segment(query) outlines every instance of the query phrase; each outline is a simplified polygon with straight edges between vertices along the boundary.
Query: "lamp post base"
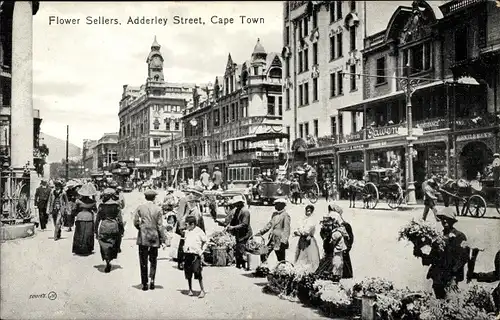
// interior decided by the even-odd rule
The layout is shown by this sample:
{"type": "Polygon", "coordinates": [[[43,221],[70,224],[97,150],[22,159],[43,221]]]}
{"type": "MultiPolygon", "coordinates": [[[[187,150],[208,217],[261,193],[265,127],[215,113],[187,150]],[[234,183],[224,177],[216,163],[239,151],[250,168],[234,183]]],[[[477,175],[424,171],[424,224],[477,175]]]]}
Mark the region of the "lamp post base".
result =
{"type": "Polygon", "coordinates": [[[410,205],[416,205],[417,203],[416,198],[415,187],[414,182],[409,182],[408,187],[408,199],[407,204],[410,205]]]}

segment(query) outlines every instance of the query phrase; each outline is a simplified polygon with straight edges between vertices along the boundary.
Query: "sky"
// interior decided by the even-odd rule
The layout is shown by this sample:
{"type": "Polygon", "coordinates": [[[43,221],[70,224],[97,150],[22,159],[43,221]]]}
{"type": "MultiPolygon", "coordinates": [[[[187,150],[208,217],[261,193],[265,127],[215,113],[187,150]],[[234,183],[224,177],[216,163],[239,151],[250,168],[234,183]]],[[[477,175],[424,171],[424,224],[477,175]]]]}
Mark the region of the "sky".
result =
{"type": "Polygon", "coordinates": [[[119,127],[118,112],[124,84],[139,86],[145,82],[147,75],[146,59],[155,36],[160,45],[164,60],[164,73],[166,82],[199,83],[214,82],[216,76],[223,75],[229,52],[235,64],[248,60],[259,37],[267,52],[282,52],[282,2],[272,2],[131,2],[40,2],[40,8],[33,21],[34,34],[33,65],[33,106],[42,113],[42,132],[66,140],[66,125],[70,126],[70,142],[80,147],[85,139],[99,139],[105,132],[117,132],[119,127]],[[143,25],[127,24],[129,17],[168,18],[166,25],[143,25]],[[174,16],[189,18],[201,17],[206,25],[174,25],[174,16]],[[88,15],[95,19],[117,19],[122,25],[86,24],[88,15]],[[234,18],[234,24],[216,25],[209,23],[212,16],[234,18]],[[240,15],[264,19],[264,24],[241,24],[240,15]],[[52,21],[56,19],[80,19],[77,25],[59,24],[52,21]]]}

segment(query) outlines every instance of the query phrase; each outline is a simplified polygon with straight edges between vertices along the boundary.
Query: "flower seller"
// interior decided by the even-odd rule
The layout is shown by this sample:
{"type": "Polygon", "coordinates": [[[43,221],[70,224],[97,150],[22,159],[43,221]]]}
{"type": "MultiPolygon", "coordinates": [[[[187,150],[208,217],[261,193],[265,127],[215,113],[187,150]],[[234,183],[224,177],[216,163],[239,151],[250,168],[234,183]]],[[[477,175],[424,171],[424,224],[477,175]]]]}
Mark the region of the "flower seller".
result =
{"type": "Polygon", "coordinates": [[[235,249],[236,267],[241,268],[245,266],[245,251],[246,245],[248,241],[252,236],[252,229],[250,223],[250,214],[249,210],[245,206],[245,202],[242,196],[236,196],[231,200],[230,205],[234,207],[235,211],[233,215],[230,223],[226,230],[235,235],[236,241],[235,249]]]}
{"type": "Polygon", "coordinates": [[[274,201],[276,211],[272,215],[271,220],[267,223],[265,227],[256,234],[256,236],[260,236],[270,231],[268,246],[269,250],[267,254],[261,255],[261,262],[266,262],[271,251],[275,252],[278,261],[286,260],[286,250],[289,246],[290,228],[290,217],[286,210],[286,202],[282,199],[278,199],[274,201]]]}
{"type": "MultiPolygon", "coordinates": [[[[500,249],[496,254],[494,260],[494,271],[478,273],[474,272],[474,267],[470,268],[470,266],[468,271],[471,273],[471,279],[476,279],[477,283],[478,282],[492,283],[500,280],[500,249]]],[[[496,311],[500,316],[500,281],[496,288],[494,289],[492,294],[495,306],[496,311]]],[[[474,248],[472,256],[476,256],[479,250],[474,248]]]]}
{"type": "Polygon", "coordinates": [[[426,265],[431,265],[427,274],[427,279],[432,279],[434,285],[432,285],[436,298],[441,299],[445,299],[448,291],[457,288],[457,283],[464,280],[464,267],[467,263],[469,259],[469,248],[465,247],[467,238],[463,233],[454,228],[454,226],[457,220],[451,208],[443,208],[445,209],[436,215],[441,221],[443,228],[443,240],[442,244],[438,241],[434,243],[429,255],[423,257],[423,263],[426,265]]]}

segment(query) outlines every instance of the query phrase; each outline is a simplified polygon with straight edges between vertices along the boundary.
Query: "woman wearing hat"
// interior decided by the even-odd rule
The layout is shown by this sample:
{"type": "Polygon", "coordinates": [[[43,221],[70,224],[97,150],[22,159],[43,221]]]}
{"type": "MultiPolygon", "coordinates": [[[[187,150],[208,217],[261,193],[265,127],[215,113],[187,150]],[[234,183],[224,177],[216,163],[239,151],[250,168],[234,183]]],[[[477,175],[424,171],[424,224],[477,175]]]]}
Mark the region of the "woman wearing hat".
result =
{"type": "Polygon", "coordinates": [[[441,223],[443,227],[444,244],[444,248],[440,249],[438,246],[434,246],[428,255],[423,255],[423,265],[431,265],[427,274],[427,279],[432,279],[434,285],[432,285],[436,298],[441,299],[445,298],[450,288],[456,287],[457,283],[464,280],[464,267],[467,263],[469,259],[469,248],[464,246],[467,239],[463,233],[455,229],[454,224],[458,221],[450,208],[443,208],[446,210],[436,215],[441,219],[441,223]]]}
{"type": "Polygon", "coordinates": [[[319,265],[320,258],[318,246],[315,237],[316,223],[312,217],[313,213],[315,209],[313,205],[307,205],[305,209],[305,217],[298,229],[294,231],[294,236],[298,236],[299,239],[295,255],[294,265],[305,265],[311,267],[311,271],[315,271],[319,265]]]}
{"type": "Polygon", "coordinates": [[[81,198],[77,200],[75,205],[76,207],[75,211],[76,215],[75,220],[75,230],[73,240],[72,252],[78,255],[88,255],[92,253],[94,249],[94,217],[96,210],[96,205],[95,196],[98,192],[91,183],[87,183],[77,192],[81,198]]]}
{"type": "Polygon", "coordinates": [[[64,226],[68,228],[67,231],[70,232],[72,231],[72,228],[75,222],[76,208],[76,202],[79,197],[78,190],[81,184],[71,179],[66,185],[66,193],[68,200],[68,209],[64,218],[64,226]]]}
{"type": "Polygon", "coordinates": [[[119,203],[115,198],[115,191],[110,188],[104,190],[96,221],[95,231],[99,241],[102,259],[106,262],[105,272],[107,273],[111,271],[110,261],[117,258],[119,250],[119,240],[122,236],[124,232],[124,227],[119,203]]]}
{"type": "Polygon", "coordinates": [[[331,276],[333,281],[340,281],[343,275],[343,252],[348,249],[344,239],[347,235],[345,231],[342,227],[342,220],[339,213],[330,210],[332,209],[329,205],[329,214],[323,218],[320,234],[323,240],[324,257],[321,260],[318,268],[315,273],[318,274],[324,274],[328,276],[331,276]]]}

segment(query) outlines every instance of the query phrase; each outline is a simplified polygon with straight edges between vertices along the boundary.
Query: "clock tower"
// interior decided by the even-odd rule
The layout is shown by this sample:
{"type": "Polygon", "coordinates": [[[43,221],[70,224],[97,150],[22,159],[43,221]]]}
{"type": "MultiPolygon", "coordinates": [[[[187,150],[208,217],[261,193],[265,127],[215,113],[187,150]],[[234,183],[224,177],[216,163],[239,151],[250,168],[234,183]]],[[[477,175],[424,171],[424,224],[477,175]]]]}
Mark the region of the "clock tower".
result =
{"type": "Polygon", "coordinates": [[[148,75],[147,82],[164,82],[163,65],[164,60],[160,51],[160,46],[157,41],[155,35],[153,43],[151,46],[151,50],[148,56],[146,61],[148,65],[148,75]]]}

